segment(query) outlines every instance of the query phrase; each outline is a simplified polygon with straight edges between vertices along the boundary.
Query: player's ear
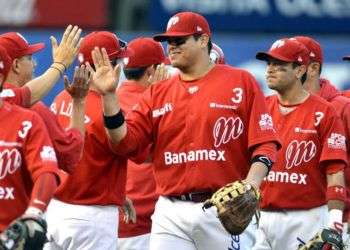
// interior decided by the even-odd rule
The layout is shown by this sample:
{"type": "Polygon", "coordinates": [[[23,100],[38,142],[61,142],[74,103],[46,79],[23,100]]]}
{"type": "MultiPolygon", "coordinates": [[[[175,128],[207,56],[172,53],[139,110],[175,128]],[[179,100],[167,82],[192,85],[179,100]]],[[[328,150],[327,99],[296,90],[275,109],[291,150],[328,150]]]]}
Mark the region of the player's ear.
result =
{"type": "Polygon", "coordinates": [[[19,74],[20,70],[20,66],[19,63],[20,63],[18,59],[16,58],[12,61],[11,70],[11,71],[16,72],[14,73],[19,74]]]}
{"type": "Polygon", "coordinates": [[[296,68],[297,70],[297,78],[300,79],[301,79],[304,74],[305,74],[307,70],[307,66],[303,65],[301,65],[296,68]]]}
{"type": "Polygon", "coordinates": [[[209,36],[206,34],[202,34],[200,38],[199,38],[201,42],[201,47],[203,48],[207,48],[209,41],[209,36]]]}

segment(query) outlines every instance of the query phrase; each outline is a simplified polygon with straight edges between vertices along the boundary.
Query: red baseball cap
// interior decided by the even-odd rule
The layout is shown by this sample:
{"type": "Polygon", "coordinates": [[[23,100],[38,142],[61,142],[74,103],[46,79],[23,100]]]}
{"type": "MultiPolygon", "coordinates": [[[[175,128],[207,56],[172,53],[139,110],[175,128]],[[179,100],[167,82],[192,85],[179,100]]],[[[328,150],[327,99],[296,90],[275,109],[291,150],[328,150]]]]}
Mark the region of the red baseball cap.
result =
{"type": "Polygon", "coordinates": [[[169,59],[165,55],[165,53],[161,43],[155,41],[151,38],[144,37],[140,37],[131,41],[128,46],[134,53],[125,60],[125,68],[137,68],[144,67],[156,64],[160,64],[162,63],[169,64],[169,59]]]}
{"type": "Polygon", "coordinates": [[[89,62],[92,66],[93,62],[91,54],[92,50],[96,47],[105,48],[110,59],[129,57],[133,52],[127,48],[126,43],[122,42],[115,34],[108,31],[94,31],[85,36],[82,41],[80,47],[78,57],[79,63],[82,64],[85,62],[89,62]]]}
{"type": "Polygon", "coordinates": [[[10,69],[11,65],[11,59],[8,54],[6,50],[3,46],[0,45],[0,74],[3,74],[6,79],[6,77],[10,69]]]}
{"type": "Polygon", "coordinates": [[[272,58],[286,62],[293,62],[298,63],[302,65],[308,65],[309,63],[309,52],[307,48],[301,43],[294,39],[290,39],[286,38],[285,39],[281,39],[274,42],[268,52],[258,52],[256,55],[256,59],[266,61],[270,58],[272,58]]]}
{"type": "Polygon", "coordinates": [[[28,42],[20,33],[14,32],[10,32],[0,35],[0,45],[4,47],[7,51],[8,54],[12,60],[19,58],[26,55],[31,55],[41,50],[45,47],[45,43],[41,43],[29,44],[28,42]]]}
{"type": "Polygon", "coordinates": [[[217,64],[225,64],[225,56],[223,51],[217,44],[213,43],[212,44],[212,48],[210,53],[210,57],[213,62],[217,64]]]}
{"type": "Polygon", "coordinates": [[[191,35],[196,34],[206,34],[209,36],[211,36],[209,25],[206,19],[201,15],[197,13],[191,12],[180,12],[170,18],[168,22],[166,32],[162,34],[154,35],[153,39],[160,42],[165,41],[170,37],[182,37],[191,35]]]}
{"type": "Polygon", "coordinates": [[[304,36],[297,36],[292,38],[293,39],[295,39],[299,42],[305,45],[305,46],[309,51],[310,61],[318,62],[318,63],[322,64],[323,62],[323,54],[321,46],[318,42],[310,37],[304,36]]]}
{"type": "Polygon", "coordinates": [[[343,60],[350,60],[350,55],[346,56],[345,57],[344,55],[343,60]]]}

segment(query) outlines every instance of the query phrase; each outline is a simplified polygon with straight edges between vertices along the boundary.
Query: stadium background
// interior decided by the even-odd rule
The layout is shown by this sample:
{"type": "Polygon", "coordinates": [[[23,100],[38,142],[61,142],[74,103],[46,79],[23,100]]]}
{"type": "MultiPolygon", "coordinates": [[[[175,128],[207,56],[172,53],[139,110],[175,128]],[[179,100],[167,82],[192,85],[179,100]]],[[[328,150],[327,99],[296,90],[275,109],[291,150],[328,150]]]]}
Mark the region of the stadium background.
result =
{"type": "MultiPolygon", "coordinates": [[[[51,49],[49,37],[53,35],[60,38],[62,32],[67,24],[76,24],[82,27],[85,33],[95,30],[114,30],[119,38],[127,41],[139,36],[149,36],[163,31],[170,16],[178,11],[190,10],[202,13],[209,21],[213,35],[212,40],[220,46],[224,51],[227,63],[247,69],[252,72],[261,84],[265,92],[269,93],[264,84],[264,75],[265,63],[255,60],[256,51],[267,50],[275,39],[301,34],[309,35],[317,39],[323,47],[324,57],[323,76],[328,78],[341,89],[350,89],[350,64],[341,60],[344,55],[350,54],[350,0],[185,0],[61,0],[57,1],[49,0],[0,0],[0,32],[15,31],[21,32],[30,43],[41,42],[46,43],[46,49],[34,55],[38,65],[35,72],[38,76],[51,64],[51,49]]],[[[55,96],[64,87],[61,80],[44,100],[46,104],[50,104],[55,96]]],[[[72,67],[66,74],[71,75],[72,67]]]]}

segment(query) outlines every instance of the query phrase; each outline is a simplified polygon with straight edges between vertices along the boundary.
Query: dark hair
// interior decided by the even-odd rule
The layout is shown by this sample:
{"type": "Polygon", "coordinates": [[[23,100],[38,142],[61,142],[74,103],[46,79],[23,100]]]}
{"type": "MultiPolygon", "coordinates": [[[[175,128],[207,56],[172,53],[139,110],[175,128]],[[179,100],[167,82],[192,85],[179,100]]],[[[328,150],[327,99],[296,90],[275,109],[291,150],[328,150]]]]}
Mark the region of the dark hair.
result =
{"type": "MultiPolygon", "coordinates": [[[[125,76],[127,80],[136,80],[136,81],[141,79],[144,75],[146,71],[146,69],[150,66],[144,66],[146,67],[132,68],[123,68],[123,71],[125,76]]],[[[155,64],[156,65],[152,65],[154,69],[156,69],[157,65],[155,64]]]]}
{"type": "MultiPolygon", "coordinates": [[[[209,55],[212,49],[212,42],[210,37],[209,36],[208,45],[208,53],[209,55]]],[[[200,38],[202,34],[194,34],[193,36],[196,41],[200,38]]]]}
{"type": "Polygon", "coordinates": [[[125,76],[127,80],[140,80],[143,75],[144,75],[147,68],[148,67],[142,67],[138,68],[124,68],[123,71],[125,76]]]}
{"type": "MultiPolygon", "coordinates": [[[[307,78],[307,71],[306,71],[301,78],[301,82],[303,85],[306,80],[307,78]]],[[[294,62],[292,64],[293,68],[295,68],[299,66],[301,66],[301,64],[294,62]]]]}

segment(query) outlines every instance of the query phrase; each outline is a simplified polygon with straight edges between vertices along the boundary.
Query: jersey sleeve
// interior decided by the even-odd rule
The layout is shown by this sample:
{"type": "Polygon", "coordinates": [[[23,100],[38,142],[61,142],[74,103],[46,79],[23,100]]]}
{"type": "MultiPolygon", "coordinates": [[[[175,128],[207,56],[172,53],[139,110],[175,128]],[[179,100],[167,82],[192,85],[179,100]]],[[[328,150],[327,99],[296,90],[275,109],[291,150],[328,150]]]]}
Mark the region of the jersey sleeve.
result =
{"type": "Polygon", "coordinates": [[[320,158],[320,162],[336,160],[334,161],[342,161],[347,165],[347,158],[346,151],[347,151],[345,134],[344,127],[340,118],[336,115],[336,111],[333,107],[329,107],[328,112],[324,114],[321,112],[317,113],[318,117],[323,117],[319,124],[320,128],[320,135],[322,146],[322,150],[320,158]]]}
{"type": "Polygon", "coordinates": [[[22,129],[19,133],[19,136],[24,137],[24,143],[23,152],[27,167],[34,183],[42,173],[52,173],[56,175],[57,179],[59,179],[57,162],[56,155],[54,150],[46,128],[41,118],[37,114],[33,113],[32,119],[23,121],[22,125],[22,129]]]}
{"type": "Polygon", "coordinates": [[[145,151],[150,144],[152,140],[152,130],[151,107],[151,102],[152,86],[144,93],[138,104],[136,104],[132,110],[126,114],[127,133],[123,140],[118,144],[111,144],[113,151],[118,154],[126,155],[129,157],[136,158],[136,159],[145,155],[145,151]]]}
{"type": "Polygon", "coordinates": [[[249,127],[248,128],[248,146],[251,151],[255,146],[260,144],[272,142],[276,144],[278,150],[281,146],[277,137],[276,130],[270,113],[268,110],[265,98],[259,86],[254,77],[247,73],[246,73],[243,78],[246,83],[247,89],[247,99],[248,97],[247,106],[249,127]]]}
{"type": "Polygon", "coordinates": [[[31,106],[31,93],[29,88],[25,86],[24,87],[11,89],[5,89],[0,93],[0,97],[4,100],[12,104],[15,104],[22,107],[27,108],[31,106]]]}
{"type": "Polygon", "coordinates": [[[73,128],[71,129],[65,130],[61,127],[55,114],[47,107],[42,103],[36,103],[31,109],[35,111],[40,115],[43,120],[45,124],[53,144],[57,157],[58,164],[60,168],[69,173],[73,171],[74,166],[78,163],[81,157],[83,149],[83,138],[78,129],[73,128]]]}

